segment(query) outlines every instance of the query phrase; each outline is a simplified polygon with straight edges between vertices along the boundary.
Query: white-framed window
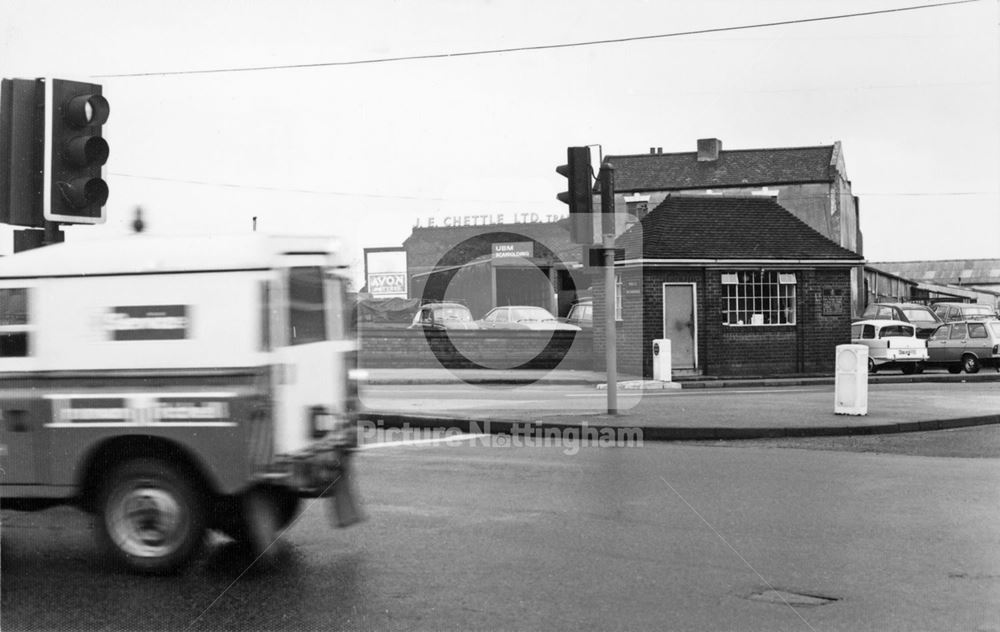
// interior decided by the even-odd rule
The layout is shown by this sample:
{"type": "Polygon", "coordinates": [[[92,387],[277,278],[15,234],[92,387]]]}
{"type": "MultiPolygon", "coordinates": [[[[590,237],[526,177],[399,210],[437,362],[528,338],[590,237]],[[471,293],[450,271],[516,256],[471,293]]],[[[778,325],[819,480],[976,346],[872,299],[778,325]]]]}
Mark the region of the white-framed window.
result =
{"type": "Polygon", "coordinates": [[[620,275],[615,275],[615,292],[614,313],[616,321],[623,321],[623,283],[620,275]]]}
{"type": "Polygon", "coordinates": [[[751,270],[725,273],[721,274],[723,311],[723,324],[729,326],[747,326],[792,325],[796,324],[796,277],[794,273],[762,270],[751,270]]]}

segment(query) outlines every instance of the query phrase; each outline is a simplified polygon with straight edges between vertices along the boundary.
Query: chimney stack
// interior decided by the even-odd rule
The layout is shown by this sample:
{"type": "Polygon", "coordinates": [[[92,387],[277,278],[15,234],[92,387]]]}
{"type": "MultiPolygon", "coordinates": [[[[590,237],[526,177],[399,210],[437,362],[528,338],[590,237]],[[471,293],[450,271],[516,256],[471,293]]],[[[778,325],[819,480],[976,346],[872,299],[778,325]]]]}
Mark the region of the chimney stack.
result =
{"type": "Polygon", "coordinates": [[[717,161],[721,152],[722,146],[721,140],[712,138],[700,139],[697,142],[697,162],[712,162],[717,161]]]}

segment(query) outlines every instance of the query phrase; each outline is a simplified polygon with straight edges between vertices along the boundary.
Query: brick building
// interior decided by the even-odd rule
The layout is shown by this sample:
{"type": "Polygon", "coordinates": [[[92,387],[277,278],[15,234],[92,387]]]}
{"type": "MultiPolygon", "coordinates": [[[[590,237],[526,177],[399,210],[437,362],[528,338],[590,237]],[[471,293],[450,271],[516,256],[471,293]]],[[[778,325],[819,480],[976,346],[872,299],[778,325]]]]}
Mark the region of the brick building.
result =
{"type": "MultiPolygon", "coordinates": [[[[615,166],[615,210],[623,219],[632,216],[640,219],[670,196],[710,194],[737,197],[772,197],[793,215],[819,233],[852,252],[863,254],[863,243],[859,223],[859,199],[853,195],[841,143],[837,141],[830,145],[777,148],[723,150],[721,139],[708,138],[697,140],[697,151],[664,153],[656,147],[646,154],[604,156],[603,162],[615,166]]],[[[855,316],[863,311],[865,304],[862,266],[857,266],[852,273],[852,311],[855,316]]],[[[619,235],[627,226],[621,225],[618,230],[619,235]]]]}
{"type": "MultiPolygon", "coordinates": [[[[670,338],[674,372],[713,375],[750,375],[833,371],[834,346],[850,342],[852,273],[863,261],[862,257],[816,231],[769,197],[680,196],[669,196],[616,240],[624,252],[616,261],[616,309],[619,370],[625,374],[652,376],[652,340],[670,338]]],[[[594,275],[595,322],[602,322],[605,307],[601,275],[594,275]]],[[[603,327],[594,327],[594,357],[603,358],[605,342],[603,327]]]]}

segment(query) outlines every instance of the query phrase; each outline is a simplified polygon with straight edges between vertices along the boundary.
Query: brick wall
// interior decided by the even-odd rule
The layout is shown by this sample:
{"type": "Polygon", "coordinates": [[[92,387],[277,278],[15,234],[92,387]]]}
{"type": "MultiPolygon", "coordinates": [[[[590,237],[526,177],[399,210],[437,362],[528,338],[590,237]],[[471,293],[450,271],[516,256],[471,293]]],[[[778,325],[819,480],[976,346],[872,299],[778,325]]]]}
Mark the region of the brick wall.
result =
{"type": "Polygon", "coordinates": [[[475,364],[496,369],[521,368],[590,370],[592,362],[593,341],[589,331],[572,332],[518,331],[476,331],[426,332],[415,330],[370,326],[359,330],[360,349],[359,364],[364,368],[474,368],[475,364]]]}
{"type": "MultiPolygon", "coordinates": [[[[699,368],[703,375],[725,376],[809,373],[833,373],[835,345],[850,343],[851,304],[850,267],[839,268],[807,268],[787,271],[796,273],[797,324],[785,326],[726,326],[722,324],[722,299],[721,270],[685,268],[670,269],[646,268],[644,275],[637,269],[619,271],[625,286],[623,301],[624,321],[617,323],[618,371],[626,375],[652,377],[652,340],[663,336],[662,283],[695,283],[697,308],[697,349],[699,368]]],[[[603,369],[605,339],[602,324],[604,304],[603,279],[595,277],[593,288],[595,301],[594,370],[603,369]]]]}

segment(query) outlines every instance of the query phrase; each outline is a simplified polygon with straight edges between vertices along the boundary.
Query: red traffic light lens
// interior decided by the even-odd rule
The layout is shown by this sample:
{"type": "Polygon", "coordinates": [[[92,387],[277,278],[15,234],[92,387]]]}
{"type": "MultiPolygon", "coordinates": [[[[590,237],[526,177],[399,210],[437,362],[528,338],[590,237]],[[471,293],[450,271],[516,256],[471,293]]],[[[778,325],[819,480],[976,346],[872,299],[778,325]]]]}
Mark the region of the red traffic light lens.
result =
{"type": "Polygon", "coordinates": [[[74,97],[66,104],[65,117],[68,123],[79,129],[90,125],[103,125],[108,119],[110,107],[108,102],[102,95],[87,94],[74,97]]]}

